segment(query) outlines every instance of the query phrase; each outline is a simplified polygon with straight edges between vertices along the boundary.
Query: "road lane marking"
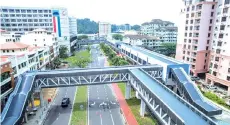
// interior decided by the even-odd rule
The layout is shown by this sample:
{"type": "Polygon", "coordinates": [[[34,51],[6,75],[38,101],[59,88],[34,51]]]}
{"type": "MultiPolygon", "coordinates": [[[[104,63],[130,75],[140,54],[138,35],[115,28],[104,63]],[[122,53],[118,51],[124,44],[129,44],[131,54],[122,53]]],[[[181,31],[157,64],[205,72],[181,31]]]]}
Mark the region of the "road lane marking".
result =
{"type": "Polygon", "coordinates": [[[88,125],[89,125],[89,85],[88,88],[88,108],[87,112],[88,118],[88,122],[87,120],[88,125]]]}
{"type": "Polygon", "coordinates": [[[70,125],[70,122],[72,118],[73,106],[74,106],[75,98],[77,92],[77,88],[79,87],[76,87],[74,98],[73,102],[72,103],[72,108],[71,106],[72,110],[71,108],[71,113],[68,123],[68,125],[70,125]]]}
{"type": "Polygon", "coordinates": [[[112,121],[113,125],[114,125],[114,122],[112,114],[110,114],[112,121]]]}
{"type": "Polygon", "coordinates": [[[99,100],[99,97],[98,98],[99,100]]]}
{"type": "Polygon", "coordinates": [[[102,120],[102,115],[100,113],[100,117],[101,125],[103,125],[102,120]]]}

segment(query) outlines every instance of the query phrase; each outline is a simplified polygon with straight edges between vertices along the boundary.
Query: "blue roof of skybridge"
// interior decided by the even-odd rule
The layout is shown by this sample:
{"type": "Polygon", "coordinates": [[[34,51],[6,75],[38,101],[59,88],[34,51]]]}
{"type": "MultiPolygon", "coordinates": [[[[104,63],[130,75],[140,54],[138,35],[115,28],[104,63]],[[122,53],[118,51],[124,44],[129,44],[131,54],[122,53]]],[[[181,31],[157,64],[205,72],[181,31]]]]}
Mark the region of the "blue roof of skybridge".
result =
{"type": "Polygon", "coordinates": [[[142,49],[139,47],[132,46],[126,45],[124,43],[121,45],[134,50],[144,54],[155,59],[160,61],[169,65],[183,64],[185,64],[174,59],[170,59],[167,57],[163,55],[155,53],[156,52],[150,52],[144,49],[142,49]]]}

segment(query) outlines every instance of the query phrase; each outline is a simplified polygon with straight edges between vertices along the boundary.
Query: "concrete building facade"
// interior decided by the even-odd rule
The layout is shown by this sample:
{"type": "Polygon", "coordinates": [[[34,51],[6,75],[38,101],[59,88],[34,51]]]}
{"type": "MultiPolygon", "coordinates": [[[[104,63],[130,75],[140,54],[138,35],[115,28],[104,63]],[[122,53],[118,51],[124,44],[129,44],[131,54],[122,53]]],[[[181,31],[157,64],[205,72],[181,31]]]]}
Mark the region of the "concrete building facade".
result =
{"type": "Polygon", "coordinates": [[[214,84],[219,86],[229,91],[230,93],[230,52],[228,48],[230,47],[229,38],[230,40],[230,19],[229,15],[230,15],[229,9],[230,5],[230,0],[215,0],[217,1],[210,0],[200,1],[192,0],[189,1],[183,1],[183,7],[180,14],[180,26],[178,27],[179,31],[177,43],[176,59],[180,60],[187,63],[191,64],[191,69],[190,74],[194,76],[201,76],[201,77],[206,75],[206,82],[210,84],[214,84]]]}
{"type": "Polygon", "coordinates": [[[163,42],[176,42],[177,40],[177,28],[174,23],[168,21],[164,21],[160,19],[154,19],[150,22],[146,22],[141,25],[141,34],[143,35],[147,35],[156,37],[160,37],[158,38],[163,42]]]}
{"type": "Polygon", "coordinates": [[[111,32],[111,24],[106,22],[99,22],[99,37],[106,37],[104,38],[108,37],[108,36],[111,32]]]}

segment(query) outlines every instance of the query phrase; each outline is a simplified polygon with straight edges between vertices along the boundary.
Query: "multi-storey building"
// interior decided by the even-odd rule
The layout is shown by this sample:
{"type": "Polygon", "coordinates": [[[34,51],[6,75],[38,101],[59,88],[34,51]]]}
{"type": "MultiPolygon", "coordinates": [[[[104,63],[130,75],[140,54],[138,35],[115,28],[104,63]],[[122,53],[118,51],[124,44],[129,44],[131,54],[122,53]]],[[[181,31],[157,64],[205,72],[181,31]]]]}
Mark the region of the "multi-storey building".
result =
{"type": "Polygon", "coordinates": [[[70,24],[69,28],[70,32],[69,30],[71,36],[76,36],[77,34],[77,19],[74,17],[69,17],[69,26],[70,24]]]}
{"type": "Polygon", "coordinates": [[[44,70],[49,65],[46,65],[51,63],[59,54],[59,49],[56,34],[51,34],[44,30],[39,29],[41,30],[35,30],[26,34],[21,36],[21,40],[23,40],[23,42],[6,42],[0,45],[1,60],[1,64],[3,62],[9,62],[11,63],[7,66],[9,67],[5,66],[8,70],[7,69],[8,74],[1,74],[5,76],[0,78],[4,78],[1,82],[9,84],[2,87],[3,83],[0,87],[5,89],[1,91],[1,99],[5,99],[3,101],[7,100],[7,98],[10,93],[13,86],[12,81],[12,80],[8,78],[10,73],[11,75],[12,73],[15,80],[18,76],[23,73],[27,71],[34,70],[44,70]],[[13,68],[11,72],[10,68],[13,68]]]}
{"type": "Polygon", "coordinates": [[[1,43],[10,42],[16,42],[20,41],[20,38],[21,34],[13,32],[8,32],[4,30],[1,30],[0,28],[0,43],[1,41],[0,45],[1,43]]]}
{"type": "Polygon", "coordinates": [[[151,36],[144,35],[140,35],[136,34],[137,35],[124,35],[124,37],[123,42],[124,42],[131,45],[140,46],[147,47],[156,48],[160,46],[160,43],[158,38],[151,36]]]}
{"type": "Polygon", "coordinates": [[[190,74],[196,76],[203,76],[206,72],[206,82],[208,83],[215,84],[221,86],[226,89],[228,88],[230,94],[230,52],[227,47],[230,47],[229,39],[230,29],[230,19],[229,14],[230,0],[198,0],[191,0],[189,1],[183,1],[183,9],[181,9],[181,12],[178,38],[177,43],[176,59],[178,59],[184,62],[191,64],[191,69],[190,74]]]}
{"type": "Polygon", "coordinates": [[[208,67],[210,48],[210,44],[212,40],[212,36],[211,38],[213,28],[215,7],[217,3],[210,0],[211,1],[206,1],[200,2],[195,0],[190,2],[184,3],[186,4],[184,10],[181,11],[182,21],[179,29],[179,33],[178,37],[177,46],[176,58],[185,62],[191,64],[191,75],[197,76],[197,75],[201,76],[202,75],[208,71],[208,67]]]}
{"type": "Polygon", "coordinates": [[[69,21],[68,12],[66,8],[46,8],[16,7],[2,7],[0,8],[1,22],[1,29],[4,30],[11,32],[11,31],[22,34],[25,32],[29,31],[33,31],[35,29],[44,29],[48,31],[49,32],[53,32],[57,34],[60,45],[65,45],[68,49],[69,54],[71,46],[70,41],[70,36],[69,21]]]}
{"type": "Polygon", "coordinates": [[[104,22],[99,22],[99,37],[108,37],[108,36],[111,32],[111,24],[104,22]]]}
{"type": "Polygon", "coordinates": [[[11,67],[11,63],[10,61],[3,58],[1,58],[1,63],[0,61],[1,67],[1,112],[2,110],[2,106],[3,108],[6,102],[7,102],[8,95],[13,91],[14,84],[13,69],[11,67]]]}
{"type": "Polygon", "coordinates": [[[146,22],[141,25],[141,34],[143,35],[147,35],[156,37],[160,37],[158,38],[163,42],[176,42],[177,40],[177,28],[174,23],[168,21],[164,21],[159,19],[154,19],[150,22],[146,22]]]}
{"type": "Polygon", "coordinates": [[[206,73],[206,82],[212,84],[214,84],[228,90],[228,94],[230,95],[230,48],[229,50],[230,44],[230,0],[219,0],[216,5],[216,10],[214,13],[215,17],[213,28],[211,45],[210,50],[211,50],[210,54],[209,69],[209,73],[206,73]]]}

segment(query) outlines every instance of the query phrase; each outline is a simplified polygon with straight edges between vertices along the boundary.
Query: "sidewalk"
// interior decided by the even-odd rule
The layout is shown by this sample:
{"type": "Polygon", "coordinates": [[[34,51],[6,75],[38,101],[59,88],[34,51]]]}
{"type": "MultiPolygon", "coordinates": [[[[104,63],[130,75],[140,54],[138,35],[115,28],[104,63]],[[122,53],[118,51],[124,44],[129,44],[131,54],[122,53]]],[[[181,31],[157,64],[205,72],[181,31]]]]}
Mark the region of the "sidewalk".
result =
{"type": "MultiPolygon", "coordinates": [[[[138,125],[138,123],[132,112],[127,103],[120,89],[117,84],[112,84],[113,90],[119,103],[121,109],[128,125],[138,125]]],[[[107,63],[107,58],[105,58],[105,66],[109,66],[108,61],[107,63]]]]}
{"type": "Polygon", "coordinates": [[[133,114],[126,101],[120,89],[117,84],[112,84],[113,89],[115,94],[116,94],[116,97],[120,105],[120,107],[122,111],[124,114],[126,121],[128,124],[129,125],[138,125],[138,121],[137,123],[136,119],[133,114]]]}
{"type": "Polygon", "coordinates": [[[55,98],[57,94],[57,88],[45,88],[41,91],[43,92],[44,106],[42,107],[40,107],[40,100],[37,100],[33,101],[37,104],[35,104],[38,109],[35,113],[37,114],[29,116],[28,117],[28,122],[23,124],[26,125],[42,125],[54,101],[53,101],[55,98]],[[51,103],[48,103],[48,99],[51,99],[51,103]]]}

